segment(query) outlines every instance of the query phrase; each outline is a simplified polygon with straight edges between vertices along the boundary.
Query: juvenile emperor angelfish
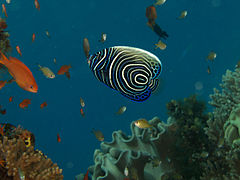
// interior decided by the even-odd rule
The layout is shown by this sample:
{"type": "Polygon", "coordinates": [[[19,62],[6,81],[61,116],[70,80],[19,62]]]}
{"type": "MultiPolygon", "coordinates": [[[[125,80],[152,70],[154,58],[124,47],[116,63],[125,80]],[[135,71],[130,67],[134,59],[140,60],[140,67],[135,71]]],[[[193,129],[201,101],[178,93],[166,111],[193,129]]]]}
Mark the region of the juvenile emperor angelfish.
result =
{"type": "Polygon", "coordinates": [[[159,80],[158,79],[162,69],[162,65],[160,60],[153,54],[145,50],[133,47],[123,46],[116,46],[107,48],[100,51],[95,54],[89,56],[88,63],[92,71],[97,79],[105,84],[111,88],[116,90],[126,97],[134,101],[138,101],[139,102],[144,101],[149,98],[152,92],[157,88],[159,80]]]}

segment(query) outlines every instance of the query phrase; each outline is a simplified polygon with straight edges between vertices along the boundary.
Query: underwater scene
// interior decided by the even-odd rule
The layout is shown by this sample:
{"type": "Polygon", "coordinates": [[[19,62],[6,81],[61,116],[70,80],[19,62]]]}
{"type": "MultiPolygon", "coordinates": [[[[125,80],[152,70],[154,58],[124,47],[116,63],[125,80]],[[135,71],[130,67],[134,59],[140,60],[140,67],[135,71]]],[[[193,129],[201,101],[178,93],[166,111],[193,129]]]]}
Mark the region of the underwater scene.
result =
{"type": "Polygon", "coordinates": [[[118,1],[102,0],[1,0],[0,25],[0,180],[176,180],[240,180],[240,47],[239,0],[122,0],[118,1]]]}

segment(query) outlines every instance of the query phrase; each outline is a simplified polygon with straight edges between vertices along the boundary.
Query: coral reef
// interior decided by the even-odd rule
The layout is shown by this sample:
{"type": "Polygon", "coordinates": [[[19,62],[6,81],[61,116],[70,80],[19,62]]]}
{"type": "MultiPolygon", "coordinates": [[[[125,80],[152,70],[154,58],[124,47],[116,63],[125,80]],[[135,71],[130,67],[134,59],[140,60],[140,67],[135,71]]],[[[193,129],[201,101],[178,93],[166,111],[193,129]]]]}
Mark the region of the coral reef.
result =
{"type": "Polygon", "coordinates": [[[17,127],[17,128],[10,124],[1,124],[0,147],[0,174],[1,180],[20,180],[20,176],[25,176],[25,180],[63,180],[62,170],[48,158],[39,151],[34,149],[35,140],[34,135],[30,132],[21,128],[22,127],[17,127]]]}
{"type": "MultiPolygon", "coordinates": [[[[222,79],[221,88],[221,92],[214,87],[214,94],[210,95],[211,101],[208,103],[214,107],[213,112],[206,113],[206,106],[205,102],[197,100],[195,95],[189,97],[182,100],[171,100],[167,105],[167,112],[169,116],[167,123],[162,122],[157,116],[148,122],[152,128],[140,129],[131,122],[131,136],[127,136],[121,131],[112,132],[112,142],[101,142],[101,149],[95,150],[94,157],[95,165],[88,167],[93,180],[98,180],[102,179],[107,180],[117,179],[140,180],[232,180],[238,180],[240,176],[240,79],[240,69],[236,68],[234,72],[227,70],[222,79]],[[123,174],[127,166],[129,173],[127,177],[123,174]]],[[[83,180],[83,175],[76,176],[76,179],[83,180]]]]}
{"type": "Polygon", "coordinates": [[[4,19],[0,18],[0,51],[5,54],[6,54],[11,51],[11,47],[10,45],[9,36],[10,36],[8,32],[4,30],[8,27],[7,26],[6,21],[4,19]]]}

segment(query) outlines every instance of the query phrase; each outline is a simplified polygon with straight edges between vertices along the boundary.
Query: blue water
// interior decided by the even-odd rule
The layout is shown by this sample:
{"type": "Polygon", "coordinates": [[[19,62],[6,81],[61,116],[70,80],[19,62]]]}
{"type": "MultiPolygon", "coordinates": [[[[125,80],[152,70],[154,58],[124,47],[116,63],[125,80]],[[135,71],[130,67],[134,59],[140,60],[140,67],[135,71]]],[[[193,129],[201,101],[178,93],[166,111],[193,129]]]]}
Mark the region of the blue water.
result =
{"type": "Polygon", "coordinates": [[[145,14],[146,8],[155,2],[148,0],[124,0],[120,1],[106,0],[73,0],[69,1],[61,0],[39,0],[41,8],[39,12],[34,6],[34,0],[12,0],[10,5],[6,4],[8,15],[7,21],[11,44],[13,48],[11,55],[20,59],[31,69],[39,87],[39,92],[34,94],[23,90],[14,83],[8,85],[1,90],[0,102],[7,110],[7,114],[0,116],[1,122],[7,122],[16,125],[20,125],[34,133],[36,140],[36,148],[40,149],[63,169],[64,179],[69,180],[81,172],[86,172],[88,166],[93,164],[93,153],[100,145],[91,132],[92,128],[99,129],[104,133],[106,141],[111,141],[112,132],[119,129],[130,134],[129,124],[133,121],[142,117],[148,119],[158,115],[165,122],[167,118],[166,109],[166,103],[172,99],[179,99],[197,93],[201,99],[209,101],[209,96],[221,81],[222,74],[228,69],[233,70],[235,65],[240,59],[239,49],[240,45],[239,0],[167,0],[165,4],[157,7],[158,17],[156,21],[169,35],[166,50],[162,51],[160,49],[154,50],[154,45],[158,40],[158,36],[146,25],[147,21],[145,14]],[[157,55],[162,62],[163,68],[161,79],[162,85],[158,92],[143,103],[139,103],[129,100],[96,80],[89,68],[82,47],[82,43],[84,36],[89,39],[92,54],[104,48],[119,45],[138,47],[149,51],[157,55]],[[38,70],[37,63],[50,68],[56,73],[62,65],[71,64],[73,69],[70,69],[71,79],[69,80],[64,76],[58,76],[54,79],[48,79],[38,70]],[[31,99],[32,103],[25,111],[17,106],[25,98],[31,99]],[[86,115],[84,119],[80,113],[80,96],[84,99],[86,104],[85,111],[86,115]],[[211,50],[217,52],[217,57],[214,62],[207,62],[206,57],[211,50]],[[116,116],[115,113],[121,105],[127,106],[127,110],[122,116],[116,116]],[[107,41],[103,44],[98,42],[102,32],[107,33],[107,41]],[[177,18],[182,10],[187,10],[188,14],[185,19],[179,20],[177,18]],[[16,45],[20,45],[23,56],[19,57],[15,49],[16,45]],[[198,91],[195,87],[196,82],[202,83],[203,88],[198,91]],[[45,101],[49,104],[46,108],[40,109],[40,104],[45,101]],[[57,143],[57,132],[61,135],[62,143],[57,143]],[[31,42],[32,33],[36,33],[36,39],[34,43],[31,42]],[[8,103],[9,96],[14,96],[14,103],[8,103]],[[207,74],[207,68],[209,64],[212,74],[207,74]],[[47,37],[45,33],[48,29],[51,38],[47,37]],[[56,56],[57,66],[52,62],[56,56]]]}

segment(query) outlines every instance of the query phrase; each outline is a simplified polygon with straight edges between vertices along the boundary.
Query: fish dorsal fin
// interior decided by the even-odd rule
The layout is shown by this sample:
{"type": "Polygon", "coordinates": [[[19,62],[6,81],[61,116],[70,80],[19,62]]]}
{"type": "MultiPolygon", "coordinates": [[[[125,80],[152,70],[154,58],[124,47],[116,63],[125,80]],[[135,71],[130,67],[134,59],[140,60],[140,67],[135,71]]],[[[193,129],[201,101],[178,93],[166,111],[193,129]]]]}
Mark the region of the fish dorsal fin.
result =
{"type": "Polygon", "coordinates": [[[9,60],[13,62],[15,62],[13,63],[24,69],[31,74],[32,74],[32,73],[28,67],[22,62],[21,61],[14,57],[9,57],[9,60]]]}
{"type": "Polygon", "coordinates": [[[0,51],[0,64],[5,64],[8,60],[6,56],[0,51]]]}

